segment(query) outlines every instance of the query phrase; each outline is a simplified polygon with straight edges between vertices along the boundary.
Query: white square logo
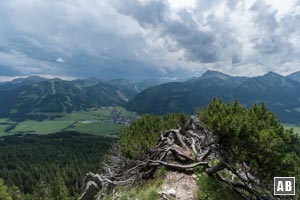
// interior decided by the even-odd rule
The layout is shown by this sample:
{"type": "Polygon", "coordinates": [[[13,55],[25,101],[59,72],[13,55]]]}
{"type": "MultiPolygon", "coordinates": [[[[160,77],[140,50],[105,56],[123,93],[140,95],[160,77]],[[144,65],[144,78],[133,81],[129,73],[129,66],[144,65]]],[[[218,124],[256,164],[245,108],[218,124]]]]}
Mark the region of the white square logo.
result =
{"type": "Polygon", "coordinates": [[[295,195],[295,177],[274,177],[274,195],[279,195],[283,196],[288,195],[295,195]]]}

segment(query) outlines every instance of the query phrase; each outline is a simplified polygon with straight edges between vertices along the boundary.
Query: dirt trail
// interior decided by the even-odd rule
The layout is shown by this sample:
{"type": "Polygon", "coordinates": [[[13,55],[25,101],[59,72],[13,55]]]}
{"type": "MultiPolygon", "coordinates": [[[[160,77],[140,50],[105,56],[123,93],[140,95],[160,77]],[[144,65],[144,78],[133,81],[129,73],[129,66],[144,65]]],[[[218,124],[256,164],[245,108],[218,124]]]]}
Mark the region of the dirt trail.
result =
{"type": "Polygon", "coordinates": [[[196,176],[194,175],[188,175],[183,173],[168,171],[162,185],[161,186],[159,191],[157,192],[161,195],[162,199],[166,199],[187,200],[196,200],[197,192],[198,187],[197,186],[196,176]]]}

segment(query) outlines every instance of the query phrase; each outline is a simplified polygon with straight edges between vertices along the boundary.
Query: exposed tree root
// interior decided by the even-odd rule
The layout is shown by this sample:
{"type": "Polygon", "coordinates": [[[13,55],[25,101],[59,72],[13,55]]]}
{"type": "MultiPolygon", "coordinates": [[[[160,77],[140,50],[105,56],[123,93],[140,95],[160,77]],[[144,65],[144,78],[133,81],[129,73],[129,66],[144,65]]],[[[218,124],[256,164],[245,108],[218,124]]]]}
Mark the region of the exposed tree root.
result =
{"type": "Polygon", "coordinates": [[[243,167],[230,164],[226,158],[226,153],[219,146],[216,138],[213,133],[201,125],[200,121],[196,117],[192,117],[184,128],[172,129],[162,133],[155,147],[149,151],[142,160],[131,160],[123,156],[118,149],[114,150],[110,160],[104,166],[104,173],[98,174],[88,173],[84,180],[84,192],[78,200],[92,200],[96,194],[100,192],[99,200],[103,194],[113,191],[113,187],[120,186],[131,185],[138,181],[151,177],[159,165],[171,169],[189,172],[198,166],[205,166],[207,174],[214,177],[220,182],[240,195],[243,199],[256,199],[260,200],[267,199],[277,199],[270,195],[267,197],[262,195],[258,192],[260,188],[258,179],[243,167]],[[231,179],[221,177],[218,172],[225,169],[233,175],[231,179]],[[212,160],[217,160],[220,162],[214,166],[210,166],[208,162],[212,160]]]}

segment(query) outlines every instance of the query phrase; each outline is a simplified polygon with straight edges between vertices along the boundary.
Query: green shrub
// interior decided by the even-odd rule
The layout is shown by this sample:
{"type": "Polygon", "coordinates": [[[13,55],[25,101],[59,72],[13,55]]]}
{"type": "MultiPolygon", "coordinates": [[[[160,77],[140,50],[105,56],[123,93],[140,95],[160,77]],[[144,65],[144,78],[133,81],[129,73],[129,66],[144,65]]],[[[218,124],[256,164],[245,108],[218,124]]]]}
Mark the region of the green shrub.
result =
{"type": "Polygon", "coordinates": [[[224,188],[213,178],[208,177],[207,175],[203,173],[204,174],[198,174],[198,200],[240,200],[241,198],[237,195],[233,193],[229,190],[225,188],[224,188]]]}
{"type": "Polygon", "coordinates": [[[128,200],[130,199],[126,196],[122,196],[121,198],[120,196],[120,200],[128,200]]]}
{"type": "Polygon", "coordinates": [[[141,200],[156,200],[160,199],[159,196],[159,194],[157,192],[162,183],[165,176],[166,170],[162,167],[157,169],[154,175],[154,177],[145,183],[141,185],[137,185],[133,188],[132,188],[128,191],[127,192],[126,188],[122,188],[121,187],[122,191],[120,191],[121,196],[120,199],[125,200],[134,200],[132,199],[141,200]]]}
{"type": "Polygon", "coordinates": [[[146,115],[138,119],[131,123],[131,125],[122,129],[119,143],[122,151],[124,155],[130,158],[138,159],[142,156],[146,154],[151,148],[155,146],[156,143],[160,136],[161,131],[164,131],[172,128],[176,128],[178,126],[183,126],[186,122],[186,116],[182,114],[168,114],[162,117],[158,116],[146,115]]]}
{"type": "Polygon", "coordinates": [[[294,176],[299,175],[299,136],[295,134],[290,130],[285,131],[282,125],[272,112],[268,111],[264,104],[258,105],[255,104],[249,108],[242,107],[237,100],[231,103],[224,104],[220,99],[214,98],[210,104],[205,109],[201,111],[198,110],[198,115],[203,123],[218,136],[218,143],[228,152],[230,152],[228,159],[236,163],[240,163],[245,162],[257,175],[266,185],[271,182],[275,176],[294,176]]]}
{"type": "Polygon", "coordinates": [[[12,199],[9,193],[8,188],[5,184],[3,180],[4,179],[0,179],[0,200],[12,200],[12,199]]]}

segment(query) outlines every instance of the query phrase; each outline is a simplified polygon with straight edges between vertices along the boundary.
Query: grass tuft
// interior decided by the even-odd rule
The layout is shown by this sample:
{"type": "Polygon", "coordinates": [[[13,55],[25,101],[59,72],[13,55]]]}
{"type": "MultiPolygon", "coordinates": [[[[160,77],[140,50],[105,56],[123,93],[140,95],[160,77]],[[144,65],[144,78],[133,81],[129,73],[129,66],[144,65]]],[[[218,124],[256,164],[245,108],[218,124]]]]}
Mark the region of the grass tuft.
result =
{"type": "Polygon", "coordinates": [[[198,200],[239,200],[242,198],[237,195],[221,186],[215,179],[211,178],[204,173],[200,173],[202,174],[198,174],[198,188],[199,186],[198,193],[198,200]]]}

